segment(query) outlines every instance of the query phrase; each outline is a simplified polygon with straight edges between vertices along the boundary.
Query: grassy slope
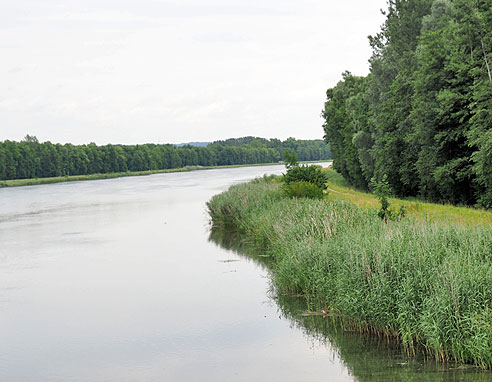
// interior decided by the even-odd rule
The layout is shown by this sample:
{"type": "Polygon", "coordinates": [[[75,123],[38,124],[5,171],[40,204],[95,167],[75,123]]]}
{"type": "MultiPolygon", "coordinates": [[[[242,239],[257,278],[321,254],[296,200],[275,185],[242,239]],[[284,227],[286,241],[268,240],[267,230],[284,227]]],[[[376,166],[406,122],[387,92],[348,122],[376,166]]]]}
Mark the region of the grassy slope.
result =
{"type": "MultiPolygon", "coordinates": [[[[430,210],[437,210],[437,218],[418,209],[400,222],[382,222],[373,208],[362,208],[337,198],[356,199],[357,204],[372,207],[375,202],[372,196],[344,188],[344,194],[330,193],[328,200],[287,199],[282,193],[277,182],[256,181],[248,184],[233,186],[225,193],[215,196],[207,205],[215,226],[233,228],[259,246],[263,247],[273,258],[274,282],[278,291],[304,295],[319,308],[343,318],[345,322],[361,330],[383,334],[400,340],[410,352],[422,351],[443,360],[474,364],[486,369],[492,368],[492,227],[483,225],[458,224],[463,222],[470,223],[478,219],[471,211],[472,218],[458,218],[462,210],[458,213],[446,206],[431,205],[430,210]]],[[[330,185],[342,192],[342,185],[332,179],[330,185]]]]}
{"type": "MultiPolygon", "coordinates": [[[[466,207],[459,207],[447,204],[437,204],[424,202],[414,199],[405,200],[390,198],[390,204],[398,209],[403,203],[408,214],[420,219],[445,222],[455,222],[472,225],[492,225],[492,212],[484,210],[475,209],[466,207]]],[[[340,174],[331,169],[326,169],[329,178],[328,187],[329,189],[328,200],[345,200],[353,203],[360,207],[379,209],[379,202],[374,195],[356,190],[350,187],[340,174]]]]}

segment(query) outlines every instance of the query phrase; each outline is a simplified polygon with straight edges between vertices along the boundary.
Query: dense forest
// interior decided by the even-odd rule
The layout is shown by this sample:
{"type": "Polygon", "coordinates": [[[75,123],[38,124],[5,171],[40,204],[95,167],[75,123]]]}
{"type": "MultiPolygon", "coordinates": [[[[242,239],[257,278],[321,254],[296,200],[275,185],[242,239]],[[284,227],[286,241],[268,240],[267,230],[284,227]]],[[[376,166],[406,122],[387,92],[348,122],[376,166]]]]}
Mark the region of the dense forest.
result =
{"type": "Polygon", "coordinates": [[[334,167],[355,186],[366,189],[386,175],[394,193],[400,196],[418,196],[432,201],[471,205],[492,208],[492,0],[390,0],[385,14],[386,19],[379,33],[368,38],[373,52],[370,58],[370,73],[365,78],[345,72],[341,81],[334,87],[327,90],[327,98],[323,112],[325,139],[330,145],[334,158],[334,167]]]}
{"type": "Polygon", "coordinates": [[[6,140],[0,143],[0,180],[51,177],[103,173],[169,169],[190,166],[211,166],[268,163],[277,162],[283,159],[283,153],[287,150],[295,150],[300,160],[322,160],[331,158],[331,154],[326,144],[321,140],[297,140],[291,137],[284,141],[251,137],[247,137],[214,142],[203,148],[189,145],[179,147],[169,144],[113,145],[98,146],[94,143],[83,145],[40,143],[36,137],[28,135],[20,142],[6,140]]]}

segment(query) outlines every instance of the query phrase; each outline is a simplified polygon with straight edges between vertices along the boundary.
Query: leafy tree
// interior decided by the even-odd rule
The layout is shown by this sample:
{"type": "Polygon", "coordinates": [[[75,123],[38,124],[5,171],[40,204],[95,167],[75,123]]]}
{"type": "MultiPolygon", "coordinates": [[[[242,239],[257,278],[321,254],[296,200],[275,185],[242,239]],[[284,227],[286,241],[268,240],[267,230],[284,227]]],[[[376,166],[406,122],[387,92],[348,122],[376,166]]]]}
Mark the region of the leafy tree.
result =
{"type": "Polygon", "coordinates": [[[342,81],[327,91],[327,99],[323,113],[325,140],[330,143],[334,158],[334,167],[351,183],[359,187],[369,184],[372,177],[380,180],[386,174],[388,184],[398,196],[421,196],[430,200],[463,204],[473,204],[478,201],[481,206],[492,208],[492,87],[491,61],[492,57],[492,0],[389,0],[385,21],[379,33],[369,38],[373,51],[370,61],[370,74],[363,79],[344,73],[342,81]]]}
{"type": "Polygon", "coordinates": [[[236,138],[215,142],[205,147],[162,145],[149,144],[128,146],[120,145],[112,145],[98,146],[93,143],[87,145],[55,144],[48,142],[40,143],[36,137],[27,135],[22,142],[0,141],[0,180],[39,177],[92,174],[97,173],[154,170],[200,165],[205,166],[265,163],[278,162],[286,148],[299,147],[302,152],[301,160],[309,160],[329,159],[331,155],[329,148],[322,140],[297,140],[290,138],[283,142],[277,139],[270,140],[254,137],[236,138]]]}
{"type": "Polygon", "coordinates": [[[391,185],[390,187],[386,174],[384,174],[378,182],[375,177],[371,181],[371,187],[373,192],[379,200],[381,204],[380,210],[378,212],[378,216],[385,221],[392,220],[399,220],[405,216],[405,207],[402,205],[397,213],[390,208],[390,203],[388,199],[392,193],[391,185]]]}
{"type": "Polygon", "coordinates": [[[285,150],[284,155],[286,162],[286,168],[289,170],[294,167],[298,166],[298,158],[294,150],[290,151],[289,150],[285,150]]]}
{"type": "Polygon", "coordinates": [[[367,185],[358,156],[358,148],[354,145],[353,138],[356,131],[357,127],[351,119],[347,109],[349,100],[354,96],[359,94],[364,85],[364,79],[361,77],[357,77],[346,71],[343,75],[343,80],[339,82],[335,88],[327,89],[327,98],[322,115],[326,121],[323,126],[325,134],[324,138],[329,145],[334,157],[333,166],[340,173],[353,184],[361,188],[367,189],[367,185]]]}

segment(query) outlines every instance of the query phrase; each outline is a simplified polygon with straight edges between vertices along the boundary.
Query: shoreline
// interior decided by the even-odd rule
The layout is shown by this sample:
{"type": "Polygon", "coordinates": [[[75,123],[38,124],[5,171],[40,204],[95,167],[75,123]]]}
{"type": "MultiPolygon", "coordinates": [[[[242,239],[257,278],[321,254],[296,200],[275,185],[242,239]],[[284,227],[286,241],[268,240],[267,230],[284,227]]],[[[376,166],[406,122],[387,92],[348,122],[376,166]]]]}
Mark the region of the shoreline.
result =
{"type": "Polygon", "coordinates": [[[488,259],[492,242],[492,226],[469,226],[449,221],[430,221],[411,214],[400,221],[382,221],[373,208],[365,208],[344,200],[289,198],[283,194],[280,183],[260,180],[230,187],[228,191],[214,196],[207,204],[213,228],[236,232],[239,238],[246,240],[272,258],[273,283],[277,292],[304,296],[315,310],[329,317],[339,317],[348,329],[395,339],[409,355],[422,354],[438,361],[473,365],[485,370],[492,370],[492,329],[489,324],[492,317],[492,265],[488,259]]]}

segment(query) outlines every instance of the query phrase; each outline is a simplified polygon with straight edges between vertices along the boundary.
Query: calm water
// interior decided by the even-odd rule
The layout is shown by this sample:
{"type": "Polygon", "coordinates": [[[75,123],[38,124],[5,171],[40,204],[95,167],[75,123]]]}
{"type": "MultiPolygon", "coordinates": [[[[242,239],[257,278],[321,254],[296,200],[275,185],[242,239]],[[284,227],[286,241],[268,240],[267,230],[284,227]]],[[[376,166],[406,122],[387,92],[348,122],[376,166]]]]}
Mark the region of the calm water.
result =
{"type": "Polygon", "coordinates": [[[214,170],[8,189],[0,189],[0,381],[325,381],[414,381],[492,381],[492,375],[471,369],[445,368],[432,362],[412,361],[377,341],[342,331],[328,319],[302,315],[306,308],[302,300],[285,297],[272,298],[268,271],[263,258],[247,257],[231,238],[215,235],[211,241],[205,205],[206,201],[232,184],[245,181],[265,173],[281,173],[282,166],[214,170]]]}

